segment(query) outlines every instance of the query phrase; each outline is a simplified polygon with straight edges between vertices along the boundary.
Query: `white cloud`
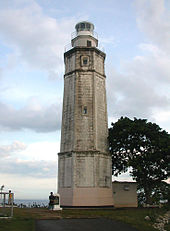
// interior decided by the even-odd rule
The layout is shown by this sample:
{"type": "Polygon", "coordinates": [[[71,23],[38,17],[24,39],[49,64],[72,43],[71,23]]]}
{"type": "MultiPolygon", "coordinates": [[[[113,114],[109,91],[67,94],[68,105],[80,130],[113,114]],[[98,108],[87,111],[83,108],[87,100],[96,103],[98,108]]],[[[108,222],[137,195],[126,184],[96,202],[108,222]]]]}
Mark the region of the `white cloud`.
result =
{"type": "Polygon", "coordinates": [[[59,152],[59,143],[45,142],[40,142],[27,145],[24,143],[19,141],[15,141],[11,144],[5,145],[0,145],[0,160],[1,164],[0,173],[5,174],[11,174],[19,175],[24,177],[31,176],[29,177],[40,178],[52,178],[56,177],[57,173],[57,152],[59,152]]]}
{"type": "Polygon", "coordinates": [[[1,130],[10,130],[12,131],[25,129],[29,129],[33,130],[37,132],[48,132],[55,131],[59,129],[60,129],[61,121],[61,104],[53,104],[46,106],[42,105],[36,98],[32,98],[32,99],[28,101],[25,107],[19,109],[15,109],[13,106],[4,104],[0,102],[0,124],[1,130]]]}
{"type": "Polygon", "coordinates": [[[5,174],[11,174],[20,175],[20,177],[25,176],[30,176],[36,178],[52,178],[56,177],[57,173],[57,161],[47,161],[39,160],[41,161],[29,160],[24,160],[13,158],[7,159],[1,159],[1,166],[0,173],[5,174]],[[46,171],[46,169],[49,169],[49,171],[46,171]]]}
{"type": "Polygon", "coordinates": [[[44,160],[51,160],[55,162],[57,159],[57,154],[60,150],[60,143],[59,141],[53,142],[48,141],[45,141],[41,142],[35,142],[28,145],[27,149],[25,149],[21,154],[23,159],[24,158],[25,158],[29,160],[33,160],[37,161],[44,160]]]}
{"type": "Polygon", "coordinates": [[[13,193],[14,191],[14,198],[17,199],[46,199],[48,200],[49,193],[52,191],[55,192],[57,192],[57,184],[56,177],[50,178],[36,178],[29,176],[22,176],[14,174],[0,173],[1,184],[0,185],[3,185],[4,183],[5,187],[4,189],[5,191],[12,190],[13,193]]]}
{"type": "Polygon", "coordinates": [[[170,98],[164,93],[160,94],[160,93],[157,89],[156,85],[155,80],[151,80],[148,75],[145,75],[145,69],[140,70],[140,60],[134,61],[130,64],[131,66],[130,70],[135,73],[119,74],[113,69],[110,72],[108,79],[108,84],[107,92],[108,96],[109,114],[111,116],[116,116],[121,117],[119,116],[142,117],[147,117],[145,118],[151,117],[155,108],[165,109],[169,108],[170,104],[170,98]]]}
{"type": "MultiPolygon", "coordinates": [[[[163,114],[170,110],[170,48],[169,44],[170,34],[170,20],[167,20],[169,16],[164,7],[164,0],[136,0],[137,19],[137,23],[140,29],[145,35],[148,41],[149,42],[141,43],[137,46],[140,50],[140,55],[136,55],[133,59],[121,63],[122,73],[118,73],[115,68],[111,68],[108,72],[109,73],[107,81],[108,93],[109,117],[117,117],[124,116],[146,118],[150,120],[154,120],[157,118],[156,122],[158,123],[162,122],[155,113],[161,111],[163,114]]],[[[169,125],[170,123],[169,118],[164,126],[170,129],[169,125]]]]}
{"type": "Polygon", "coordinates": [[[168,121],[170,117],[170,111],[165,111],[167,112],[164,111],[160,112],[162,111],[157,111],[155,114],[155,118],[160,121],[168,121]]]}
{"type": "Polygon", "coordinates": [[[7,3],[0,11],[0,36],[3,40],[6,45],[12,47],[14,53],[9,54],[9,63],[8,68],[12,67],[17,62],[25,63],[31,67],[41,69],[46,71],[49,73],[49,77],[52,78],[57,77],[58,73],[63,67],[63,49],[65,45],[70,39],[70,35],[73,29],[72,29],[75,22],[75,18],[57,20],[48,16],[44,14],[42,9],[35,1],[31,0],[32,1],[24,1],[25,4],[21,4],[22,2],[15,1],[15,7],[10,7],[7,3]]]}
{"type": "Polygon", "coordinates": [[[140,29],[145,33],[146,33],[147,37],[156,44],[162,49],[170,54],[170,45],[169,41],[170,37],[170,15],[168,9],[165,8],[165,1],[163,0],[136,0],[135,2],[137,13],[137,22],[140,29]]]}
{"type": "Polygon", "coordinates": [[[123,181],[133,182],[136,180],[133,180],[133,179],[130,175],[129,171],[125,173],[123,173],[117,177],[113,176],[112,177],[112,181],[118,181],[122,182],[123,181]]]}
{"type": "Polygon", "coordinates": [[[156,110],[154,113],[153,118],[157,124],[159,124],[161,128],[165,129],[166,131],[170,133],[170,109],[169,111],[167,110],[168,111],[161,110],[163,111],[159,110],[156,110]]]}
{"type": "Polygon", "coordinates": [[[25,150],[27,146],[25,143],[18,141],[14,141],[12,144],[8,145],[1,145],[0,148],[0,159],[5,157],[9,157],[11,154],[12,153],[19,152],[25,150]]]}

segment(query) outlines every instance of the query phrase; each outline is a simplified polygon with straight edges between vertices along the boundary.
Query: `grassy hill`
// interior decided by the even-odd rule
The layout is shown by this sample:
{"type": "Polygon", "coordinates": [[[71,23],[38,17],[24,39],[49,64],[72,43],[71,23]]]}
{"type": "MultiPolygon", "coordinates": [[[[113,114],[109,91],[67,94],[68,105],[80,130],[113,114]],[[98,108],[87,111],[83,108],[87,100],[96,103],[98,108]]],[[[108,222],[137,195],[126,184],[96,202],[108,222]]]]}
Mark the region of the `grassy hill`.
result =
{"type": "MultiPolygon", "coordinates": [[[[140,231],[152,231],[156,230],[152,226],[155,222],[157,217],[165,213],[165,209],[148,209],[134,208],[112,209],[65,209],[61,211],[49,211],[48,209],[40,208],[14,208],[14,217],[11,219],[0,219],[0,231],[35,231],[35,219],[47,219],[80,218],[107,218],[117,220],[122,222],[127,223],[136,228],[140,231]],[[150,217],[150,220],[145,220],[146,215],[150,217]]],[[[167,231],[170,230],[169,224],[166,228],[167,231]]]]}

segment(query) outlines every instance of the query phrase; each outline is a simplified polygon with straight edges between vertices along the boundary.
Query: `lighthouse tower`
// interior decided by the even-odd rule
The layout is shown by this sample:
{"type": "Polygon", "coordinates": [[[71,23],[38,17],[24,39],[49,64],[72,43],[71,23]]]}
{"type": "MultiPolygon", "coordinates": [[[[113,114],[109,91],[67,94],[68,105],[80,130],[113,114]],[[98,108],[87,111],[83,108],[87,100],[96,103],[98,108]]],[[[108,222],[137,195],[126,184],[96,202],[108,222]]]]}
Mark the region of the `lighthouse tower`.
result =
{"type": "Polygon", "coordinates": [[[75,27],[76,31],[73,35],[71,42],[72,48],[64,53],[65,70],[64,81],[64,87],[63,110],[62,118],[61,141],[61,149],[58,155],[58,191],[61,197],[61,206],[112,206],[113,204],[111,178],[111,157],[108,151],[108,146],[107,139],[108,133],[106,96],[105,81],[106,77],[104,67],[105,53],[98,49],[98,41],[97,37],[94,33],[94,24],[84,21],[79,23],[75,27]]]}

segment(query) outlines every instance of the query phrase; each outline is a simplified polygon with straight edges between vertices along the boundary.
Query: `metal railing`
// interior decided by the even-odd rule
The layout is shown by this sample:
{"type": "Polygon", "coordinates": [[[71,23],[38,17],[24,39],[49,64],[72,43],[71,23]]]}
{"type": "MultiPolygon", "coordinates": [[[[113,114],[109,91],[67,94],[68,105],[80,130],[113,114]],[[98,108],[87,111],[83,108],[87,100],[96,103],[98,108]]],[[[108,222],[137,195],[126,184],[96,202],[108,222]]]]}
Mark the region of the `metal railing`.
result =
{"type": "MultiPolygon", "coordinates": [[[[72,49],[73,48],[71,43],[67,43],[69,44],[65,45],[64,50],[64,52],[66,52],[72,49]]],[[[99,43],[98,47],[95,47],[98,49],[102,51],[103,52],[105,52],[105,50],[103,46],[101,46],[103,45],[99,43]]]]}
{"type": "Polygon", "coordinates": [[[72,43],[67,43],[69,44],[65,45],[64,50],[64,52],[68,52],[67,51],[72,49],[73,48],[71,44],[72,43]]]}

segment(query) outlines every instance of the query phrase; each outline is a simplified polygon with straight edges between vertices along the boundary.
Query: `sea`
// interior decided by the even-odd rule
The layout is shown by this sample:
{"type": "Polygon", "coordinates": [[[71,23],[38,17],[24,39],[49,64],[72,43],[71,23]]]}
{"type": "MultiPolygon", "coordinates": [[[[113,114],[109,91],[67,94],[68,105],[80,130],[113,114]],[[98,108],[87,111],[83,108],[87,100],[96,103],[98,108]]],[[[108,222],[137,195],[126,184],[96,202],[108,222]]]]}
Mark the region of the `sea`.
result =
{"type": "Polygon", "coordinates": [[[32,200],[26,199],[14,199],[14,204],[15,204],[20,207],[31,207],[29,208],[34,207],[47,207],[49,202],[49,200],[45,200],[33,199],[32,200]]]}

